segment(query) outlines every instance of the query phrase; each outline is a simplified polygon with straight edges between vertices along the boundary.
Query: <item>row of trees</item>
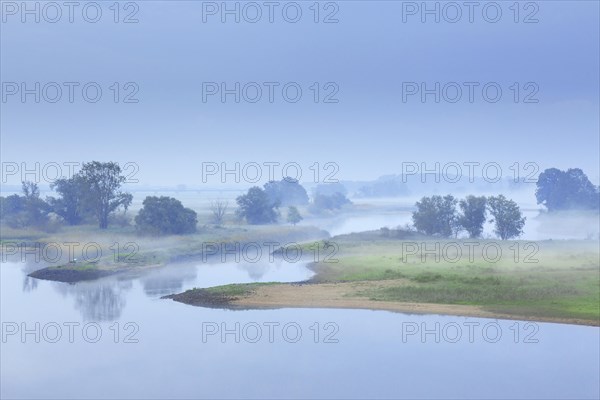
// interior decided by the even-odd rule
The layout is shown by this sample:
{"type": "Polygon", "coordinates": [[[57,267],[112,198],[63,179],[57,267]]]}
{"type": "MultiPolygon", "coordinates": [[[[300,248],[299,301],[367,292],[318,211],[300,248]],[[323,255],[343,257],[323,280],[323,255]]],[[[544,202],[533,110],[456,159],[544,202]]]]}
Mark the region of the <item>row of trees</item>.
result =
{"type": "MultiPolygon", "coordinates": [[[[95,161],[83,164],[81,171],[70,178],[57,179],[50,187],[61,196],[42,199],[37,184],[23,181],[23,195],[12,195],[5,198],[0,196],[0,217],[12,227],[35,227],[42,228],[47,225],[52,213],[69,225],[77,225],[95,220],[100,229],[107,229],[109,222],[109,217],[119,209],[127,210],[132,201],[132,195],[120,190],[126,179],[117,163],[109,162],[105,163],[95,161]]],[[[296,206],[309,204],[308,194],[298,181],[290,178],[285,178],[280,181],[271,181],[264,185],[264,189],[253,187],[247,193],[237,198],[238,209],[237,216],[251,224],[266,224],[276,222],[280,215],[279,208],[287,206],[287,221],[295,225],[303,219],[296,206]]],[[[149,196],[144,200],[142,208],[135,218],[136,226],[140,232],[161,233],[189,233],[196,230],[197,216],[193,210],[185,207],[175,198],[149,196]]],[[[314,211],[335,210],[350,202],[343,194],[336,192],[332,194],[317,194],[311,206],[314,211]]],[[[212,222],[216,224],[222,224],[228,207],[227,201],[216,201],[211,204],[212,222]]]]}
{"type": "MultiPolygon", "coordinates": [[[[244,219],[250,224],[267,224],[276,222],[280,216],[279,208],[283,205],[288,205],[287,216],[287,222],[295,225],[303,219],[296,206],[289,205],[298,201],[305,205],[304,189],[295,182],[285,182],[270,182],[265,185],[265,189],[254,187],[248,190],[247,194],[237,197],[238,208],[236,212],[238,218],[244,219]]],[[[148,196],[143,203],[143,207],[135,218],[136,227],[142,232],[168,234],[180,234],[191,233],[196,230],[197,214],[189,208],[184,208],[179,200],[169,197],[154,197],[148,196]]],[[[218,200],[211,203],[210,207],[211,215],[211,222],[217,225],[222,225],[229,205],[227,201],[218,200]]]]}
{"type": "Polygon", "coordinates": [[[50,205],[40,198],[39,188],[36,184],[29,182],[22,182],[22,197],[16,194],[5,197],[0,197],[0,217],[4,220],[11,226],[15,227],[38,226],[45,226],[48,221],[48,216],[51,211],[50,205]]]}
{"type": "Polygon", "coordinates": [[[121,187],[126,179],[121,173],[121,169],[117,163],[111,162],[94,162],[84,163],[81,170],[71,178],[62,178],[55,181],[51,186],[61,197],[48,197],[44,201],[40,196],[38,185],[31,182],[22,182],[22,196],[14,195],[0,198],[0,215],[12,227],[42,227],[47,224],[51,213],[58,215],[64,222],[70,225],[77,225],[91,219],[95,220],[98,224],[100,229],[107,229],[109,221],[109,215],[122,207],[126,212],[132,201],[132,195],[121,191],[121,187]]]}
{"type": "Polygon", "coordinates": [[[435,235],[445,237],[458,236],[460,232],[466,231],[471,238],[476,238],[482,235],[483,227],[489,213],[492,218],[489,222],[495,223],[494,233],[503,240],[518,237],[522,234],[525,221],[517,204],[503,195],[487,197],[483,196],[468,196],[464,199],[459,200],[450,195],[442,196],[437,195],[429,197],[424,197],[416,204],[417,210],[413,212],[412,216],[414,227],[420,232],[430,235],[435,235]],[[456,210],[458,204],[460,211],[456,210]]]}
{"type": "MultiPolygon", "coordinates": [[[[297,210],[296,205],[309,205],[309,199],[305,189],[295,179],[285,178],[280,181],[271,181],[264,185],[264,189],[257,186],[250,188],[246,194],[237,197],[236,202],[238,206],[236,213],[237,217],[245,220],[250,224],[268,224],[276,222],[280,216],[279,207],[288,206],[287,221],[294,225],[303,219],[297,210]]],[[[334,192],[330,194],[317,193],[309,207],[310,211],[314,213],[321,213],[340,209],[347,204],[351,204],[350,200],[343,194],[339,192],[334,192]]],[[[213,221],[222,220],[222,217],[218,218],[219,203],[214,203],[212,207],[213,221]]]]}
{"type": "MultiPolygon", "coordinates": [[[[481,237],[488,214],[492,217],[489,222],[494,224],[494,231],[502,240],[518,237],[522,234],[525,220],[517,204],[502,195],[489,197],[472,195],[460,200],[448,195],[425,197],[416,203],[417,209],[413,214],[413,224],[417,230],[426,234],[446,237],[457,236],[464,230],[471,238],[481,237]]],[[[346,197],[343,186],[334,184],[318,187],[311,204],[307,192],[297,180],[288,177],[278,181],[267,182],[263,187],[253,187],[245,194],[236,199],[238,207],[235,215],[250,224],[264,224],[275,223],[280,217],[280,207],[287,207],[287,221],[295,225],[303,219],[296,206],[309,205],[310,212],[319,213],[336,210],[352,202],[346,197]]],[[[580,169],[571,169],[564,172],[556,169],[549,169],[541,173],[537,184],[536,196],[539,204],[543,204],[551,211],[575,208],[598,209],[599,191],[580,169]]],[[[185,209],[176,199],[162,198],[147,198],[144,202],[144,208],[136,218],[136,226],[146,226],[148,230],[152,230],[152,226],[162,226],[163,233],[185,233],[190,231],[196,220],[196,215],[191,209],[185,209]],[[176,215],[171,218],[180,228],[161,223],[165,219],[165,215],[176,215]],[[159,207],[169,211],[158,212],[159,207]]],[[[213,224],[222,224],[228,206],[228,202],[216,201],[211,206],[213,224]]]]}
{"type": "MultiPolygon", "coordinates": [[[[121,190],[126,179],[117,163],[92,161],[83,165],[81,171],[72,177],[57,180],[50,187],[61,196],[42,199],[37,185],[30,182],[22,182],[22,195],[0,196],[0,217],[10,225],[16,227],[41,227],[48,223],[51,213],[57,214],[68,225],[76,225],[94,220],[102,230],[107,228],[110,216],[120,209],[127,210],[132,201],[132,195],[121,190]]],[[[447,237],[456,236],[464,230],[471,238],[480,237],[489,214],[495,226],[495,232],[502,240],[521,236],[525,221],[517,204],[501,195],[492,197],[472,196],[459,200],[448,195],[425,197],[416,203],[417,209],[412,216],[414,225],[417,230],[426,234],[447,237]]],[[[295,179],[285,178],[280,181],[270,181],[262,187],[251,187],[247,193],[237,198],[237,216],[251,224],[267,224],[276,222],[280,216],[280,207],[287,207],[287,221],[294,225],[303,219],[296,206],[308,206],[312,214],[337,210],[351,203],[346,196],[341,185],[319,186],[311,203],[304,187],[295,179]]],[[[566,171],[550,168],[541,173],[537,183],[536,197],[539,204],[543,204],[550,212],[570,209],[598,209],[600,205],[600,192],[580,169],[570,169],[566,171]]],[[[134,220],[139,231],[157,233],[189,233],[196,230],[197,214],[174,198],[149,196],[144,200],[143,207],[134,220]]],[[[213,223],[222,224],[228,207],[228,202],[218,201],[211,205],[213,223]]]]}

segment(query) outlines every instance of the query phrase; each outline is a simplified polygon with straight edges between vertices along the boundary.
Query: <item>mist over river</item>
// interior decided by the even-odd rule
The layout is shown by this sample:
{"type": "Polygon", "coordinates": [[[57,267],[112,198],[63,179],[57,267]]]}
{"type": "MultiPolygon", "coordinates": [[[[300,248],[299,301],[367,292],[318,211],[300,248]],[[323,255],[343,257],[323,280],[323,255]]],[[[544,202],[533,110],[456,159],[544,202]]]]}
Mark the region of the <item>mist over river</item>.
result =
{"type": "MultiPolygon", "coordinates": [[[[385,227],[392,228],[405,227],[412,224],[412,214],[415,209],[414,205],[418,198],[402,199],[390,198],[392,199],[352,199],[358,211],[327,218],[308,218],[301,224],[317,226],[329,232],[332,236],[356,232],[375,230],[385,227]]],[[[518,239],[525,240],[568,240],[595,239],[599,238],[600,222],[598,215],[574,212],[549,214],[533,202],[525,200],[519,203],[523,215],[526,219],[522,234],[518,239]]],[[[495,238],[493,223],[488,221],[484,225],[483,238],[495,238]]],[[[492,218],[488,214],[488,220],[492,218]]]]}

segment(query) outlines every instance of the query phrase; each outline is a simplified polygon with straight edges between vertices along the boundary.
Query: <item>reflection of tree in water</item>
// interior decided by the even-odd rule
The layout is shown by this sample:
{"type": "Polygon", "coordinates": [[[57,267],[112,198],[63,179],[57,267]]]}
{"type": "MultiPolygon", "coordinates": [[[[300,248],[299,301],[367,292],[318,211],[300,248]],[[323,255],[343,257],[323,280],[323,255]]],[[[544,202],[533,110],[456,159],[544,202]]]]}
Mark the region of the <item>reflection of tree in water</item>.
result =
{"type": "Polygon", "coordinates": [[[150,297],[158,297],[179,292],[182,289],[184,282],[194,280],[197,275],[196,268],[189,266],[191,267],[182,267],[162,268],[153,272],[152,274],[146,277],[141,280],[145,294],[150,297]]]}
{"type": "Polygon", "coordinates": [[[118,319],[126,303],[124,292],[132,288],[132,281],[117,281],[115,282],[109,282],[98,284],[90,290],[82,290],[76,292],[75,301],[76,308],[82,312],[84,319],[96,321],[109,321],[118,319]]]}
{"type": "Polygon", "coordinates": [[[28,277],[30,276],[25,276],[23,282],[23,290],[24,292],[28,292],[32,291],[36,289],[38,285],[38,280],[34,278],[28,277]]]}
{"type": "Polygon", "coordinates": [[[66,285],[62,284],[56,287],[62,293],[74,296],[75,300],[75,308],[79,310],[85,320],[97,322],[115,320],[119,318],[126,304],[125,296],[125,292],[131,289],[133,283],[129,280],[125,281],[111,280],[101,280],[94,282],[83,282],[73,285],[66,285]]]}
{"type": "Polygon", "coordinates": [[[262,263],[242,263],[237,265],[238,268],[243,270],[247,272],[250,278],[254,280],[259,280],[265,275],[269,268],[269,265],[261,262],[262,263]]]}
{"type": "Polygon", "coordinates": [[[24,274],[23,287],[22,287],[24,292],[28,292],[36,290],[38,286],[39,280],[28,276],[32,272],[48,267],[50,264],[44,261],[43,259],[37,260],[35,258],[29,258],[25,257],[25,260],[21,262],[21,268],[24,274]]]}

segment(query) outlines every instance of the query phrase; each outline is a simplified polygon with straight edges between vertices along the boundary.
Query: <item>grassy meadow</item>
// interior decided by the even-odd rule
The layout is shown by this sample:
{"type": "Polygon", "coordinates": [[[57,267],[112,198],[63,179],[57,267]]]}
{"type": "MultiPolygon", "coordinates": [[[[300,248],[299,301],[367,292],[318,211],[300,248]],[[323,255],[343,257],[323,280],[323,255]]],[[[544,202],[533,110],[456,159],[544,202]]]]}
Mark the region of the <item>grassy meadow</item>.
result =
{"type": "Polygon", "coordinates": [[[531,316],[598,320],[600,316],[600,256],[597,241],[541,241],[537,242],[482,240],[434,240],[430,239],[398,240],[379,238],[375,235],[343,235],[332,239],[338,246],[337,262],[319,261],[313,266],[317,273],[313,280],[320,283],[339,282],[393,281],[380,287],[373,285],[367,289],[357,291],[354,295],[374,300],[387,301],[476,305],[495,312],[531,316]],[[488,254],[484,253],[484,247],[488,249],[488,254]]]}

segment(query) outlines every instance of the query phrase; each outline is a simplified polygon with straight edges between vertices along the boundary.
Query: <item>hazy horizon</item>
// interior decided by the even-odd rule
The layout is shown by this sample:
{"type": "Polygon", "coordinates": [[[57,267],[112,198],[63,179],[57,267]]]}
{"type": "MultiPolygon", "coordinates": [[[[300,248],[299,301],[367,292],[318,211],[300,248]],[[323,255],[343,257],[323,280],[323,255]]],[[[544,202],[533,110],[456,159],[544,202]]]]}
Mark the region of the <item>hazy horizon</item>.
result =
{"type": "Polygon", "coordinates": [[[3,15],[0,66],[3,88],[0,156],[4,162],[49,164],[96,160],[137,163],[139,183],[152,185],[203,184],[199,166],[204,162],[235,164],[274,162],[301,164],[305,178],[314,164],[337,163],[339,180],[370,180],[389,173],[401,173],[401,162],[433,163],[499,163],[506,177],[512,164],[536,163],[540,171],[549,168],[582,168],[596,185],[599,181],[599,55],[598,2],[541,2],[533,23],[513,23],[511,11],[506,7],[501,22],[488,23],[476,12],[474,21],[420,23],[419,16],[403,15],[402,2],[339,2],[334,23],[314,23],[307,8],[300,23],[289,23],[284,20],[222,23],[218,15],[203,15],[202,2],[172,2],[170,8],[156,1],[138,3],[137,23],[115,24],[107,8],[100,23],[86,23],[77,12],[73,21],[21,23],[20,13],[3,15]],[[225,83],[225,91],[254,82],[264,90],[260,100],[252,104],[252,84],[237,104],[234,95],[208,95],[208,83],[225,83]],[[59,102],[49,102],[56,88],[48,87],[37,104],[32,93],[22,98],[10,83],[25,84],[25,91],[54,81],[64,89],[59,102]],[[424,91],[450,84],[438,104],[434,94],[407,96],[410,83],[425,83],[424,91]],[[83,101],[81,87],[95,81],[104,93],[98,102],[83,101]],[[284,100],[280,88],[292,81],[303,90],[303,96],[295,103],[284,100]],[[502,97],[496,103],[483,99],[482,87],[491,82],[502,89],[502,97]],[[65,82],[77,82],[73,102],[69,102],[65,82]],[[268,100],[266,82],[277,82],[272,103],[268,100]],[[453,82],[463,89],[461,100],[450,102],[454,89],[453,82]],[[477,82],[472,103],[468,98],[467,82],[477,82]],[[316,81],[319,85],[318,102],[314,103],[316,81]],[[116,95],[113,83],[118,82],[121,90],[116,95]]]}

